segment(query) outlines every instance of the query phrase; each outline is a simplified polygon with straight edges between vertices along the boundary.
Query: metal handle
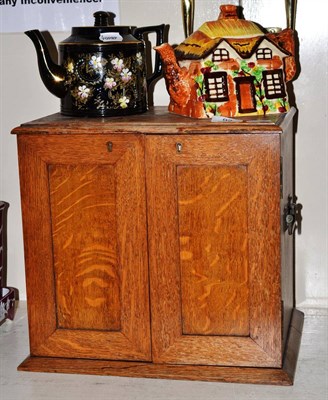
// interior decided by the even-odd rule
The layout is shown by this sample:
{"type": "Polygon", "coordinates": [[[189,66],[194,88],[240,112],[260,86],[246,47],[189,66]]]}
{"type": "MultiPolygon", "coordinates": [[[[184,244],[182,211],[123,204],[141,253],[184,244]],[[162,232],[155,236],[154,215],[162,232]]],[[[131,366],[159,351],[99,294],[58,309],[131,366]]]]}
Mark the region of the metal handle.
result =
{"type": "Polygon", "coordinates": [[[182,13],[183,17],[183,26],[184,30],[185,38],[189,37],[193,32],[194,26],[194,0],[181,0],[182,13]]]}
{"type": "Polygon", "coordinates": [[[288,231],[288,235],[293,235],[296,229],[299,229],[299,224],[301,220],[300,212],[301,206],[301,205],[294,202],[293,203],[293,198],[292,196],[288,196],[288,202],[286,206],[284,208],[284,215],[283,213],[284,219],[284,231],[288,231]]]}
{"type": "Polygon", "coordinates": [[[295,30],[296,17],[297,1],[298,0],[285,0],[286,17],[287,23],[287,28],[289,28],[293,30],[295,30]]]}

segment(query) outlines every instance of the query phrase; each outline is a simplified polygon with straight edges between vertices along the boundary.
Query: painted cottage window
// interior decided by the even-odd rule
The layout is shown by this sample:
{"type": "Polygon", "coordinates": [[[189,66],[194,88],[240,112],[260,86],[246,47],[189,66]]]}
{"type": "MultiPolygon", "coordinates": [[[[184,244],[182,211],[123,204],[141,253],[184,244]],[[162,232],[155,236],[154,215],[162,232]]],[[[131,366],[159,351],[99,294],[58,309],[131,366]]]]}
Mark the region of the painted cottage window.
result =
{"type": "Polygon", "coordinates": [[[216,72],[214,73],[210,73],[204,75],[207,92],[207,101],[226,101],[230,98],[228,97],[227,76],[227,72],[216,72]]]}
{"type": "Polygon", "coordinates": [[[278,98],[286,96],[283,79],[283,75],[282,70],[273,70],[271,71],[264,71],[263,73],[265,92],[267,98],[270,99],[278,98]]]}
{"type": "Polygon", "coordinates": [[[216,49],[213,54],[212,60],[213,62],[217,62],[227,60],[229,60],[229,52],[225,49],[216,49]]]}
{"type": "Polygon", "coordinates": [[[272,50],[268,48],[261,48],[257,50],[256,55],[257,59],[272,59],[272,50]]]}

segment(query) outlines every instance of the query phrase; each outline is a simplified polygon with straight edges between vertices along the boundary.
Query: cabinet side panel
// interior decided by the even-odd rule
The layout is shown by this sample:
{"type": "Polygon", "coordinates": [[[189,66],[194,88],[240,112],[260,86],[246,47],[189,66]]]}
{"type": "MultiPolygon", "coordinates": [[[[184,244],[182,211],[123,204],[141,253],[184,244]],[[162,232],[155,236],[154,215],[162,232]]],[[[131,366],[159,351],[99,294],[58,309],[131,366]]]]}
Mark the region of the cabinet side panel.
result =
{"type": "Polygon", "coordinates": [[[54,266],[56,278],[57,312],[57,322],[59,328],[120,330],[120,279],[117,262],[115,181],[114,166],[106,165],[49,165],[50,198],[52,219],[52,233],[54,253],[54,266]]]}
{"type": "Polygon", "coordinates": [[[247,206],[247,167],[242,165],[234,166],[181,166],[177,167],[178,193],[178,204],[180,247],[181,285],[183,333],[188,334],[249,336],[249,299],[248,274],[247,206]]]}
{"type": "MultiPolygon", "coordinates": [[[[291,321],[293,310],[295,306],[295,290],[294,286],[295,276],[295,263],[294,256],[295,242],[294,244],[295,236],[289,234],[285,227],[284,221],[281,221],[281,250],[282,286],[283,314],[283,341],[284,349],[287,343],[288,333],[291,321]]],[[[281,136],[281,167],[282,185],[281,212],[281,218],[284,219],[284,209],[288,202],[290,196],[295,202],[296,200],[294,188],[294,162],[293,157],[294,139],[292,122],[291,122],[281,136]]]]}

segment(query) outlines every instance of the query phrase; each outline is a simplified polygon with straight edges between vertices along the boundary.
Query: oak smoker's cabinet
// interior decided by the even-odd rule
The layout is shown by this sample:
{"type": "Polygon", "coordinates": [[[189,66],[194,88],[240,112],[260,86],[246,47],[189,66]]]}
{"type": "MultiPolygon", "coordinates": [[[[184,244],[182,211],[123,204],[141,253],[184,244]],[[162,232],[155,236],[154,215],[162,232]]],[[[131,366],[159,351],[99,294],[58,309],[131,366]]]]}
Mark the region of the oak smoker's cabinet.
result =
{"type": "Polygon", "coordinates": [[[259,120],[252,118],[245,122],[220,124],[205,120],[193,120],[169,114],[161,107],[147,113],[127,118],[81,119],[54,115],[22,125],[12,132],[17,134],[23,219],[30,342],[30,356],[20,365],[19,370],[80,373],[281,384],[292,384],[303,321],[303,315],[294,308],[293,235],[285,221],[288,204],[293,197],[293,110],[287,114],[259,120]]]}

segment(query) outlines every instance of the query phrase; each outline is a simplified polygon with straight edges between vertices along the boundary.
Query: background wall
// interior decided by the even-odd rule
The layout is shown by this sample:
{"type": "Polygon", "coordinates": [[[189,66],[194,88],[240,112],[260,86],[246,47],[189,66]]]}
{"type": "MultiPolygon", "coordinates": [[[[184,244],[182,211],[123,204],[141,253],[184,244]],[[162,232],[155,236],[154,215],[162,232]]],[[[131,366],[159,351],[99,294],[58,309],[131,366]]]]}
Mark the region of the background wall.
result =
{"type": "MultiPolygon", "coordinates": [[[[302,234],[296,237],[297,304],[304,306],[327,306],[328,291],[327,260],[327,228],[328,224],[327,211],[328,198],[327,187],[327,69],[328,53],[327,48],[328,36],[326,19],[328,9],[326,0],[298,0],[296,27],[299,36],[301,73],[294,86],[299,116],[296,138],[296,192],[299,201],[303,206],[303,227],[302,234]]],[[[59,111],[59,100],[46,91],[39,77],[34,47],[27,37],[21,33],[16,34],[0,34],[0,152],[1,156],[0,169],[0,199],[10,203],[8,218],[8,284],[19,289],[21,299],[26,299],[19,186],[16,147],[16,138],[9,134],[12,128],[24,122],[59,111]]],[[[142,26],[165,23],[170,25],[169,40],[171,44],[181,42],[184,38],[183,33],[180,0],[120,0],[121,12],[121,24],[142,26]]],[[[248,0],[240,1],[195,0],[196,6],[195,29],[200,26],[203,22],[217,18],[219,5],[223,3],[238,4],[243,5],[245,18],[253,20],[265,26],[286,26],[285,17],[284,0],[248,0]]],[[[168,99],[163,80],[156,85],[154,99],[155,105],[168,105],[168,99]]],[[[67,37],[68,33],[52,33],[56,43],[67,37]]]]}

